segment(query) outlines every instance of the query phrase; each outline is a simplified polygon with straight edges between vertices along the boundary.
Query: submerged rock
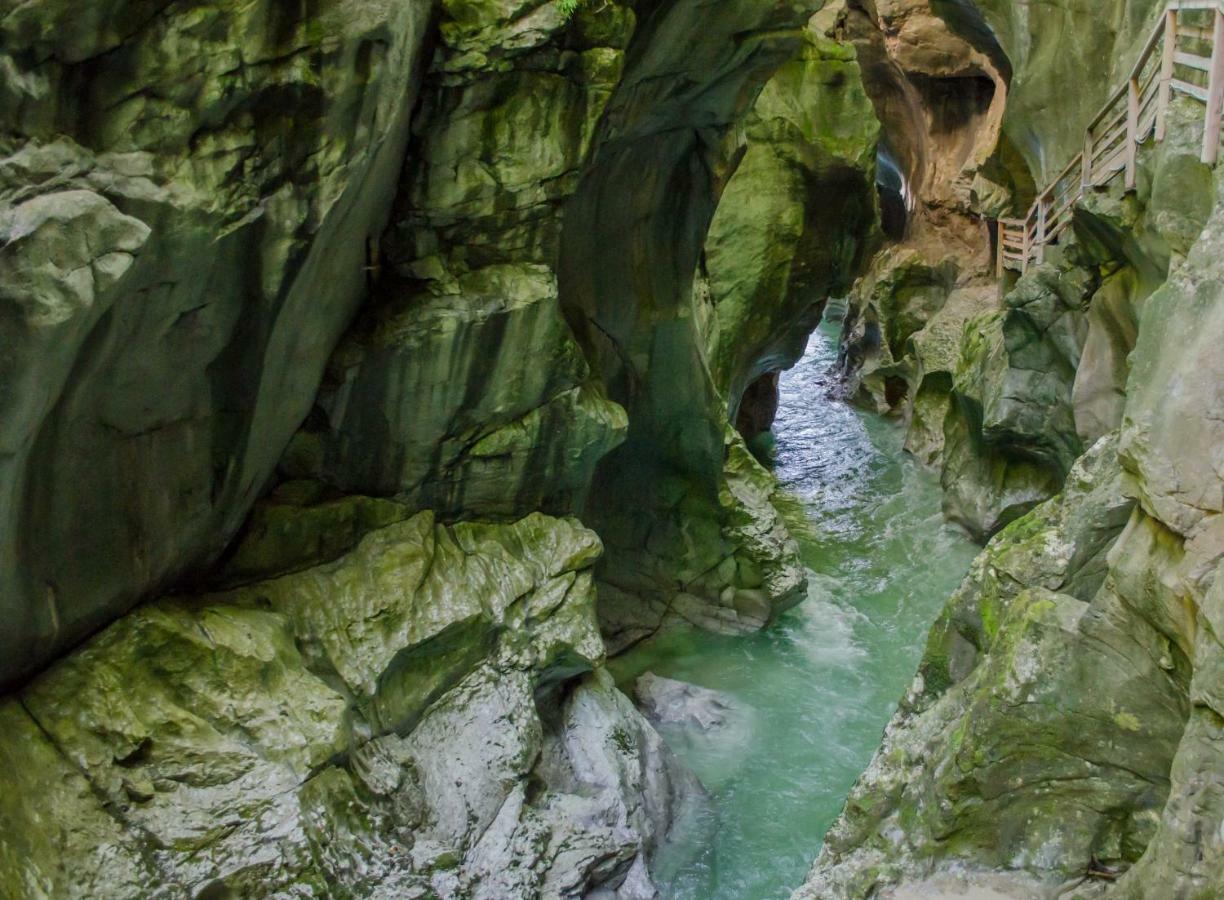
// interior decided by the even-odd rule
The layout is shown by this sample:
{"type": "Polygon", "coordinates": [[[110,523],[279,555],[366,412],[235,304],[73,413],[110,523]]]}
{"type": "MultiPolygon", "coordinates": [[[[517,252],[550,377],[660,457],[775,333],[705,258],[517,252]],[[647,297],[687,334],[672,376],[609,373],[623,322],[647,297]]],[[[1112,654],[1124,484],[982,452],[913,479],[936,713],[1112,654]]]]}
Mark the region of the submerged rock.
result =
{"type": "Polygon", "coordinates": [[[732,699],[724,693],[681,681],[662,677],[648,672],[634,681],[634,696],[646,717],[657,724],[687,726],[706,732],[725,730],[743,715],[732,699]]]}

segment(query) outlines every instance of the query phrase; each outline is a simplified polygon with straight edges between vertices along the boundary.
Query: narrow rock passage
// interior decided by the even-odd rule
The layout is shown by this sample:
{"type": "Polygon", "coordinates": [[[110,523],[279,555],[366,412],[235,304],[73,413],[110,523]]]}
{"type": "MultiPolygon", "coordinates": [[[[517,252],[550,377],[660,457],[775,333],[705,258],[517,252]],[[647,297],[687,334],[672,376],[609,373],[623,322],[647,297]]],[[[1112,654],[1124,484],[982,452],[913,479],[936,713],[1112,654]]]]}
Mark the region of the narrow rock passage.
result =
{"type": "Polygon", "coordinates": [[[963,534],[942,523],[938,478],[901,453],[902,431],[893,423],[829,399],[826,373],[836,356],[836,327],[827,322],[812,338],[803,361],[782,377],[780,409],[775,428],[778,439],[777,473],[781,481],[801,503],[812,530],[800,538],[806,563],[814,572],[809,600],[785,615],[773,629],[745,638],[692,633],[664,634],[616,661],[615,673],[624,688],[645,671],[718,690],[747,708],[745,725],[699,733],[683,725],[660,724],[662,735],[697,773],[712,795],[714,822],[701,823],[678,837],[656,866],[660,887],[668,900],[768,900],[785,897],[802,882],[823,835],[878,744],[882,730],[916,668],[928,629],[977,550],[963,534]]]}

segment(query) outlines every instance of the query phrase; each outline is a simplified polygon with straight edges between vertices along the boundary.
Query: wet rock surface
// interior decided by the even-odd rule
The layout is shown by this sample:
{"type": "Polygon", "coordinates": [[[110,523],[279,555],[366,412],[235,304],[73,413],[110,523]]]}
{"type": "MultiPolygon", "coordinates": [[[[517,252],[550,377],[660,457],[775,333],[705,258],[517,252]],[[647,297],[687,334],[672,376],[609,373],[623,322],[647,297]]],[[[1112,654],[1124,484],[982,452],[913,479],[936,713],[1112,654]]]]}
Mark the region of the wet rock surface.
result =
{"type": "Polygon", "coordinates": [[[252,896],[338,890],[357,895],[468,897],[564,896],[601,887],[616,891],[632,875],[638,891],[650,882],[644,866],[676,819],[700,799],[700,788],[601,669],[604,648],[596,627],[591,567],[600,549],[596,537],[574,522],[534,515],[511,525],[463,524],[446,529],[426,513],[374,530],[338,560],[224,593],[159,600],[124,618],[5,702],[0,713],[8,723],[0,750],[6,762],[0,813],[7,850],[0,858],[0,881],[29,895],[127,897],[153,885],[168,897],[220,891],[252,896]]]}
{"type": "Polygon", "coordinates": [[[0,25],[4,130],[0,143],[0,342],[6,348],[0,368],[0,605],[6,624],[0,639],[0,683],[10,684],[186,571],[212,561],[236,532],[312,402],[327,358],[365,295],[369,248],[383,230],[405,149],[429,14],[427,3],[373,4],[336,1],[289,9],[272,2],[181,5],[110,3],[82,12],[75,4],[45,3],[7,8],[0,25]]]}
{"type": "Polygon", "coordinates": [[[822,293],[847,284],[868,253],[876,218],[871,186],[876,132],[850,47],[804,28],[818,2],[793,7],[469,2],[391,4],[346,0],[283,9],[266,3],[115,4],[83,12],[45,3],[0,15],[0,108],[0,308],[0,587],[0,678],[6,685],[0,880],[23,896],[654,896],[650,861],[702,792],[603,671],[602,623],[615,647],[667,623],[737,633],[761,628],[802,596],[804,573],[775,503],[777,487],[730,426],[749,377],[784,366],[816,321],[822,293]],[[628,292],[596,317],[635,369],[626,382],[588,329],[575,271],[628,292]],[[725,226],[712,273],[698,273],[701,246],[723,193],[754,199],[783,177],[787,189],[725,226]],[[638,459],[680,463],[674,473],[618,491],[605,461],[626,443],[638,459]],[[566,237],[605,164],[616,170],[584,248],[566,237]],[[677,253],[657,293],[636,283],[642,246],[677,253]],[[643,497],[666,512],[649,542],[623,532],[645,523],[643,497]],[[611,575],[635,570],[627,545],[651,561],[641,582],[611,575]],[[581,515],[615,551],[594,577],[602,542],[569,516],[581,515]],[[639,205],[679,197],[687,212],[663,204],[646,224],[639,205]],[[690,287],[708,276],[717,296],[702,300],[690,287]],[[816,213],[835,197],[845,221],[816,213]],[[753,267],[753,247],[773,249],[766,266],[753,267]]]}
{"type": "MultiPolygon", "coordinates": [[[[1100,439],[1074,464],[1059,495],[1004,528],[987,546],[931,633],[920,671],[886,734],[883,746],[853,791],[799,897],[857,897],[894,889],[905,897],[941,873],[1015,871],[1036,880],[1039,892],[1066,889],[1080,896],[1209,896],[1218,889],[1213,869],[1221,851],[1205,823],[1214,817],[1218,760],[1211,751],[1217,647],[1210,624],[1224,549],[1218,526],[1222,471],[1202,442],[1218,445],[1220,395],[1216,356],[1198,338],[1219,308],[1215,279],[1221,203],[1217,179],[1214,209],[1195,244],[1153,293],[1140,287],[1152,258],[1113,244],[1101,221],[1120,213],[1106,195],[1089,198],[1084,214],[1093,230],[1082,239],[1083,254],[1115,254],[1133,266],[1093,293],[1093,304],[1119,297],[1141,305],[1134,341],[1119,405],[1093,427],[1115,422],[1119,431],[1100,439]]],[[[1032,433],[1069,435],[1069,411],[1086,393],[1062,379],[1061,400],[1035,404],[1045,415],[1058,414],[1064,426],[1032,433]]],[[[1032,292],[1032,281],[1051,278],[1040,267],[1016,288],[1026,307],[1053,308],[1032,292]]],[[[1112,384],[1117,376],[1093,368],[1073,382],[1112,384]]],[[[1174,144],[1152,162],[1160,172],[1180,152],[1174,144]]],[[[1141,192],[1149,210],[1161,201],[1141,192]]],[[[1086,404],[1079,412],[1101,411],[1100,404],[1086,404]]]]}
{"type": "Polygon", "coordinates": [[[722,693],[695,685],[647,673],[634,681],[634,695],[639,706],[648,719],[655,723],[688,727],[704,732],[718,732],[733,726],[735,721],[743,717],[744,711],[738,708],[733,699],[722,693]]]}

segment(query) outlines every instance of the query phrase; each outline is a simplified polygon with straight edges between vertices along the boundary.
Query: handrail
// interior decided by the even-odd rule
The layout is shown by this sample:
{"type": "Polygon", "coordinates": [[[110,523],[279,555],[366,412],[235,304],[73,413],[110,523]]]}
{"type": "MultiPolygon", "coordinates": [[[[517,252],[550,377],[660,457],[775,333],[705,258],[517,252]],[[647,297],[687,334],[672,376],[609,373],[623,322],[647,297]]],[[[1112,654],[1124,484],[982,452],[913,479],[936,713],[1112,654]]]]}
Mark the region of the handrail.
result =
{"type": "Polygon", "coordinates": [[[1006,268],[1026,272],[1030,263],[1044,261],[1045,251],[1071,223],[1073,207],[1091,187],[1104,186],[1124,171],[1128,191],[1137,185],[1138,148],[1151,134],[1158,143],[1166,138],[1168,109],[1175,93],[1185,94],[1206,104],[1201,160],[1211,166],[1219,160],[1224,114],[1224,0],[1169,0],[1164,13],[1149,35],[1125,83],[1115,90],[1086,128],[1083,150],[1041,192],[1023,218],[998,218],[997,272],[1001,279],[1006,268]],[[1177,41],[1183,38],[1210,44],[1210,57],[1178,50],[1177,41]],[[1206,28],[1179,21],[1184,13],[1214,12],[1212,27],[1206,28]],[[1064,184],[1077,168],[1081,173],[1077,184],[1064,184]],[[1177,78],[1179,68],[1196,73],[1177,78]],[[1144,77],[1155,59],[1160,65],[1144,77]],[[1205,75],[1206,86],[1192,80],[1205,75]]]}

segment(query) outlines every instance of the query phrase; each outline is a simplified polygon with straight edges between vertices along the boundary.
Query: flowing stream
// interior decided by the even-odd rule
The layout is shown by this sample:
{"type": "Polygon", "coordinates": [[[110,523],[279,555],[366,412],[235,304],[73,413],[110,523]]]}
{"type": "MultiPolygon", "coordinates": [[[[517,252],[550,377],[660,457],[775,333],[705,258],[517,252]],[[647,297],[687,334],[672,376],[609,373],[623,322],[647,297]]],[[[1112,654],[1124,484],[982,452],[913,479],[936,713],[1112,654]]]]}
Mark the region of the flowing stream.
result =
{"type": "Polygon", "coordinates": [[[624,688],[645,671],[726,692],[746,710],[742,721],[711,736],[663,726],[663,737],[700,777],[711,794],[713,822],[682,833],[656,864],[664,900],[769,900],[787,897],[802,881],[848,791],[878,745],[883,729],[915,670],[930,626],[978,550],[964,535],[942,522],[938,479],[901,452],[903,436],[896,424],[828,399],[827,371],[837,355],[834,328],[827,324],[813,336],[803,360],[782,378],[782,402],[775,428],[778,440],[777,475],[802,503],[814,532],[802,541],[804,561],[812,571],[809,598],[766,632],[742,638],[680,632],[661,635],[614,661],[613,670],[624,688]]]}

